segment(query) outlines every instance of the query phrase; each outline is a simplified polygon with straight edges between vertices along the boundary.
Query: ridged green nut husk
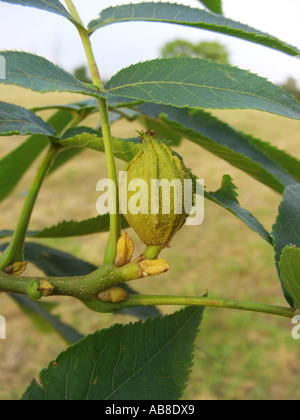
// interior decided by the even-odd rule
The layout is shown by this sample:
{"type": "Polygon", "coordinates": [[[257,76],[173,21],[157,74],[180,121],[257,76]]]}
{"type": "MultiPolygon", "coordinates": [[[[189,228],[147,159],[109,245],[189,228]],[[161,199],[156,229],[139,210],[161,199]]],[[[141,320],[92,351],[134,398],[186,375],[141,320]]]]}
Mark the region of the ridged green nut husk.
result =
{"type": "MultiPolygon", "coordinates": [[[[141,150],[138,154],[130,163],[127,169],[127,186],[129,186],[131,181],[138,179],[146,181],[148,188],[148,196],[143,198],[145,202],[148,201],[148,210],[147,214],[138,213],[133,215],[130,211],[130,205],[124,214],[129,224],[135,231],[143,242],[147,245],[159,245],[168,246],[174,236],[184,223],[188,215],[185,211],[184,204],[184,179],[193,180],[191,172],[185,166],[182,160],[164,143],[157,140],[152,132],[141,133],[143,142],[141,150]],[[180,180],[181,182],[180,187],[182,199],[178,203],[180,195],[175,195],[174,188],[170,188],[170,214],[163,214],[162,200],[163,191],[161,187],[159,190],[159,209],[156,205],[156,212],[159,214],[153,214],[151,204],[151,180],[162,180],[164,179],[169,181],[180,180]]],[[[130,204],[130,200],[137,192],[138,191],[127,191],[127,204],[130,204]]],[[[121,184],[121,196],[123,196],[123,190],[124,186],[121,184]]],[[[158,204],[158,191],[156,197],[158,204]]]]}

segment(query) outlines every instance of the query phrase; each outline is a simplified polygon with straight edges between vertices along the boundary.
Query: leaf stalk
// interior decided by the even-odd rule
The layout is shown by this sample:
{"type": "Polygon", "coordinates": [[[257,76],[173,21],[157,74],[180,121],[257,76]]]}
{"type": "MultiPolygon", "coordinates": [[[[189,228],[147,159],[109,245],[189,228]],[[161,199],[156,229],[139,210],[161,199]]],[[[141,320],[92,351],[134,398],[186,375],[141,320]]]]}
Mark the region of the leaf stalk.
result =
{"type": "MultiPolygon", "coordinates": [[[[121,235],[121,227],[119,211],[119,199],[117,175],[114,152],[107,103],[105,98],[97,98],[102,128],[104,146],[106,157],[108,178],[113,181],[116,188],[109,188],[109,199],[111,209],[115,209],[115,211],[110,213],[110,232],[104,256],[104,265],[112,265],[116,256],[117,242],[121,235]]],[[[89,67],[93,83],[102,93],[104,90],[98,66],[96,62],[88,31],[84,28],[79,15],[72,1],[73,0],[65,0],[71,14],[81,24],[76,26],[83,44],[89,67]]]]}

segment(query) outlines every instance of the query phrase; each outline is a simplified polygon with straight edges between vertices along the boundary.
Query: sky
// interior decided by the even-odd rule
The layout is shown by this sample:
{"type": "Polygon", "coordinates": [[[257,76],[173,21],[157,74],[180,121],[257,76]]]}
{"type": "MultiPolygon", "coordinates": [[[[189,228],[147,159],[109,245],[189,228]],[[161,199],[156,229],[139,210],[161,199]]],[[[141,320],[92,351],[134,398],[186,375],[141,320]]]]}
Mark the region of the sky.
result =
{"type": "MultiPolygon", "coordinates": [[[[145,23],[131,22],[108,26],[97,31],[92,37],[93,46],[102,77],[105,81],[121,69],[135,63],[159,57],[161,48],[165,43],[179,38],[195,42],[206,40],[221,42],[227,46],[232,64],[260,75],[276,83],[282,83],[290,76],[295,77],[300,88],[300,58],[294,58],[268,48],[237,39],[232,37],[194,28],[181,27],[177,25],[158,23],[145,23]]],[[[83,49],[76,30],[69,21],[57,15],[31,8],[4,3],[0,1],[0,50],[20,50],[35,53],[44,57],[70,71],[86,62],[83,49]]],[[[300,0],[223,0],[224,16],[236,20],[277,37],[281,40],[300,48],[300,0]]],[[[140,3],[142,0],[73,0],[83,20],[86,24],[97,17],[101,10],[107,7],[130,3],[140,3]]],[[[169,0],[194,7],[203,7],[199,0],[169,0]]]]}

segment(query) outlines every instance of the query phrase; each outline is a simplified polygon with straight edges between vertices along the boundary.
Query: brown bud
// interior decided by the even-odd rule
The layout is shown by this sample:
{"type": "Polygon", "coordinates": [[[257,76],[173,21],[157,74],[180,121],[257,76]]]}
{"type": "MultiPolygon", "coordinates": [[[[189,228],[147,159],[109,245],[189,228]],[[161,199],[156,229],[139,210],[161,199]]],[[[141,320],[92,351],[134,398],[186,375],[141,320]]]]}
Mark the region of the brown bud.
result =
{"type": "Polygon", "coordinates": [[[25,269],[26,271],[27,263],[25,262],[17,262],[5,268],[4,272],[8,274],[10,274],[14,276],[19,276],[24,273],[25,269]]]}
{"type": "Polygon", "coordinates": [[[159,275],[164,273],[170,269],[170,267],[169,263],[165,259],[161,259],[153,260],[146,259],[141,261],[138,264],[143,273],[143,276],[154,276],[159,275]]]}
{"type": "Polygon", "coordinates": [[[118,303],[126,300],[128,296],[126,291],[123,289],[119,287],[113,287],[111,288],[106,290],[102,292],[98,295],[98,299],[104,302],[114,303],[118,303]]]}
{"type": "Polygon", "coordinates": [[[132,240],[129,235],[125,232],[124,232],[118,241],[117,246],[117,253],[116,258],[114,264],[117,266],[122,266],[126,264],[131,260],[134,250],[134,245],[132,240]]]}
{"type": "Polygon", "coordinates": [[[42,296],[47,297],[52,296],[55,288],[48,280],[41,280],[39,283],[39,287],[38,289],[42,295],[42,296]]]}

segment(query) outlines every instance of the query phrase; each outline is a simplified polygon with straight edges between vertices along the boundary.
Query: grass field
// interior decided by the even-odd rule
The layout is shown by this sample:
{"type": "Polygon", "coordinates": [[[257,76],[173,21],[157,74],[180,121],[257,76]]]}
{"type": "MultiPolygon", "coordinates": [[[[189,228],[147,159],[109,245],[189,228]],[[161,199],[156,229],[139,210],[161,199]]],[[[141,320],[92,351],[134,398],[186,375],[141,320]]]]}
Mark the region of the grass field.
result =
{"type": "MultiPolygon", "coordinates": [[[[207,308],[197,343],[193,373],[183,399],[239,400],[243,399],[280,400],[300,399],[299,377],[300,373],[300,343],[291,339],[291,321],[266,315],[207,308]]],[[[171,270],[163,276],[133,282],[132,286],[144,294],[168,294],[201,295],[208,290],[210,296],[228,298],[251,300],[274,304],[285,305],[274,264],[272,248],[231,214],[211,203],[206,203],[204,224],[198,227],[185,227],[176,236],[169,250],[164,251],[163,256],[171,263],[171,270]]],[[[7,318],[7,341],[0,341],[0,400],[19,398],[32,379],[65,348],[65,343],[55,335],[46,335],[36,331],[29,320],[5,293],[0,298],[0,314],[7,318]]],[[[39,197],[30,228],[37,230],[65,219],[79,220],[97,215],[95,205],[98,197],[96,182],[106,174],[104,156],[95,152],[87,151],[48,178],[39,197]]],[[[248,176],[186,140],[178,149],[187,164],[200,178],[204,178],[208,191],[219,189],[222,174],[230,174],[238,188],[241,205],[249,210],[271,231],[281,197],[248,176]]],[[[216,115],[238,128],[280,147],[300,158],[300,122],[254,111],[217,111],[216,115]]],[[[117,322],[130,323],[134,318],[107,314],[103,315],[88,311],[80,302],[67,298],[59,299],[53,297],[50,301],[61,302],[54,312],[85,335],[117,322]]],[[[43,240],[41,243],[59,248],[96,264],[100,265],[107,235],[103,234],[89,237],[59,240],[43,240]]],[[[80,99],[79,95],[59,94],[41,95],[15,88],[0,86],[1,100],[27,107],[50,103],[64,103],[80,99]]],[[[24,198],[24,194],[33,176],[38,162],[26,175],[11,197],[0,205],[0,228],[14,229],[24,198]]],[[[122,137],[133,137],[140,126],[135,123],[122,122],[113,126],[113,134],[122,137]]],[[[15,148],[24,138],[7,137],[0,140],[0,158],[15,148]]],[[[136,254],[144,249],[134,233],[130,231],[136,245],[136,254]]],[[[177,308],[163,307],[163,313],[170,313],[177,308]]],[[[28,274],[38,273],[36,269],[29,265],[28,274]]],[[[123,162],[118,162],[118,169],[124,168],[123,162]]]]}

